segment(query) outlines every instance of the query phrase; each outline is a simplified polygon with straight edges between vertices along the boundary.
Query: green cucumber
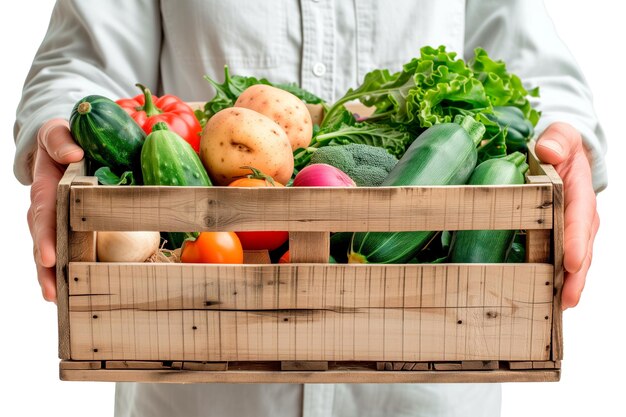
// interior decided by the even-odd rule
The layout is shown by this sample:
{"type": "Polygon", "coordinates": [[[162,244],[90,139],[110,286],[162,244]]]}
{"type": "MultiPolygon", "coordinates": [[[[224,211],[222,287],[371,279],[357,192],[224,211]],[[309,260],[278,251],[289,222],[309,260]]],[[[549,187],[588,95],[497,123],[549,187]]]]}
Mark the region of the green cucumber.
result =
{"type": "MultiPolygon", "coordinates": [[[[464,230],[454,232],[449,257],[449,262],[458,263],[501,263],[505,262],[515,236],[515,230],[464,230]]],[[[525,180],[524,175],[528,168],[525,155],[519,152],[515,152],[505,157],[487,160],[478,165],[468,181],[468,185],[486,185],[523,184],[525,180]]]]}
{"type": "Polygon", "coordinates": [[[76,142],[84,150],[86,157],[100,165],[108,167],[118,175],[130,170],[137,174],[141,173],[139,164],[141,151],[146,135],[142,129],[127,112],[111,99],[97,95],[89,95],[78,101],[72,110],[69,122],[71,134],[76,142]]]}
{"type": "MultiPolygon", "coordinates": [[[[192,146],[176,133],[169,130],[164,121],[154,124],[152,132],[146,138],[141,154],[141,167],[144,183],[146,185],[179,186],[211,186],[212,184],[204,167],[197,153],[193,150],[192,146]]],[[[166,241],[166,246],[170,249],[176,249],[182,246],[184,240],[195,234],[187,232],[163,232],[162,236],[166,241]]]]}
{"type": "MultiPolygon", "coordinates": [[[[477,164],[477,147],[483,136],[486,127],[469,116],[457,116],[454,123],[444,123],[432,126],[415,139],[403,156],[383,181],[382,186],[457,185],[465,184],[477,164]]],[[[406,232],[359,232],[353,233],[348,263],[406,263],[434,237],[437,231],[408,231],[406,232]]]]}
{"type": "Polygon", "coordinates": [[[154,125],[152,131],[147,137],[141,151],[141,169],[145,185],[182,186],[211,186],[212,184],[204,167],[198,155],[184,139],[174,132],[168,129],[167,123],[159,122],[154,125]]]}

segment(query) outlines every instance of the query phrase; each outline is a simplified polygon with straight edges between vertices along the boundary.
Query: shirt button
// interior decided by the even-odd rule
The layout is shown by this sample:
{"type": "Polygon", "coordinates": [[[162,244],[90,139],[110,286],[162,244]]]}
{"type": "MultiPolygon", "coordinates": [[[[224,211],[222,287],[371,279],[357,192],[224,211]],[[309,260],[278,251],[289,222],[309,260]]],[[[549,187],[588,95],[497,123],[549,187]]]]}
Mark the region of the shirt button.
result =
{"type": "Polygon", "coordinates": [[[323,76],[326,72],[326,67],[323,63],[319,62],[317,63],[315,63],[312,70],[314,75],[318,77],[319,77],[323,76]]]}

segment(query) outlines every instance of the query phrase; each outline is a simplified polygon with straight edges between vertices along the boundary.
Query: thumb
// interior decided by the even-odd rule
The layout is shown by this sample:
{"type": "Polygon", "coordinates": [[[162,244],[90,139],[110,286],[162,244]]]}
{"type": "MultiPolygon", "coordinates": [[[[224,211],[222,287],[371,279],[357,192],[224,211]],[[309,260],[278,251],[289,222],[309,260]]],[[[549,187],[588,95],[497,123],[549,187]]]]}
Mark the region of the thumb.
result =
{"type": "Polygon", "coordinates": [[[553,123],[541,134],[535,146],[535,151],[539,159],[544,163],[554,165],[558,165],[568,160],[577,152],[582,148],[582,140],[579,132],[570,125],[565,123],[553,123]]]}
{"type": "Polygon", "coordinates": [[[66,165],[72,162],[79,162],[83,157],[84,153],[82,149],[74,140],[71,134],[68,121],[63,119],[58,118],[49,120],[42,125],[38,132],[38,142],[40,147],[56,162],[63,165],[66,165]]]}

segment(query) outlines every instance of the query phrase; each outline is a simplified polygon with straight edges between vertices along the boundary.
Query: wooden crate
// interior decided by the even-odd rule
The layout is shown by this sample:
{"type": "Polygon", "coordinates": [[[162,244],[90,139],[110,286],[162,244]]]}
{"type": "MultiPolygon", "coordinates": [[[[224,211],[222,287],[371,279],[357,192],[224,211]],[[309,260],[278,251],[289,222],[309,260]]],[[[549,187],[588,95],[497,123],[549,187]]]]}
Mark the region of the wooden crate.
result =
{"type": "Polygon", "coordinates": [[[528,184],[516,186],[472,186],[344,188],[273,188],[98,186],[95,178],[85,176],[85,164],[72,164],[58,186],[58,252],[57,273],[60,374],[62,380],[169,382],[332,382],[336,383],[558,381],[563,347],[561,310],[563,217],[562,183],[552,166],[540,164],[531,153],[528,184]],[[456,230],[464,229],[519,229],[527,231],[527,264],[426,264],[382,265],[328,264],[330,231],[456,230]],[[198,265],[165,263],[95,263],[95,232],[99,230],[217,231],[222,230],[289,230],[292,264],[198,265]]]}

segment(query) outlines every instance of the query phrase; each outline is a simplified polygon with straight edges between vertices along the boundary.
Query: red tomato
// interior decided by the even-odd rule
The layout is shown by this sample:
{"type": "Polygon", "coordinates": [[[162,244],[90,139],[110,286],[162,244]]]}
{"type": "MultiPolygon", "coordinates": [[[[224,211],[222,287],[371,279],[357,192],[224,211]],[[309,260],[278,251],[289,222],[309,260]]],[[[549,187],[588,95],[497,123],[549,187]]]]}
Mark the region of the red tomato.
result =
{"type": "Polygon", "coordinates": [[[184,242],[181,251],[181,262],[186,263],[210,263],[233,264],[243,264],[243,250],[238,237],[234,232],[201,232],[196,240],[188,240],[184,242]]]}
{"type": "MultiPolygon", "coordinates": [[[[284,231],[247,231],[243,232],[236,232],[241,241],[242,246],[244,250],[275,250],[286,242],[289,236],[288,232],[284,231]]],[[[251,167],[252,174],[243,178],[238,179],[230,183],[229,186],[238,187],[284,187],[284,185],[275,181],[270,177],[251,167]]]]}
{"type": "Polygon", "coordinates": [[[290,263],[290,259],[289,250],[287,250],[279,259],[278,263],[290,263]]]}

